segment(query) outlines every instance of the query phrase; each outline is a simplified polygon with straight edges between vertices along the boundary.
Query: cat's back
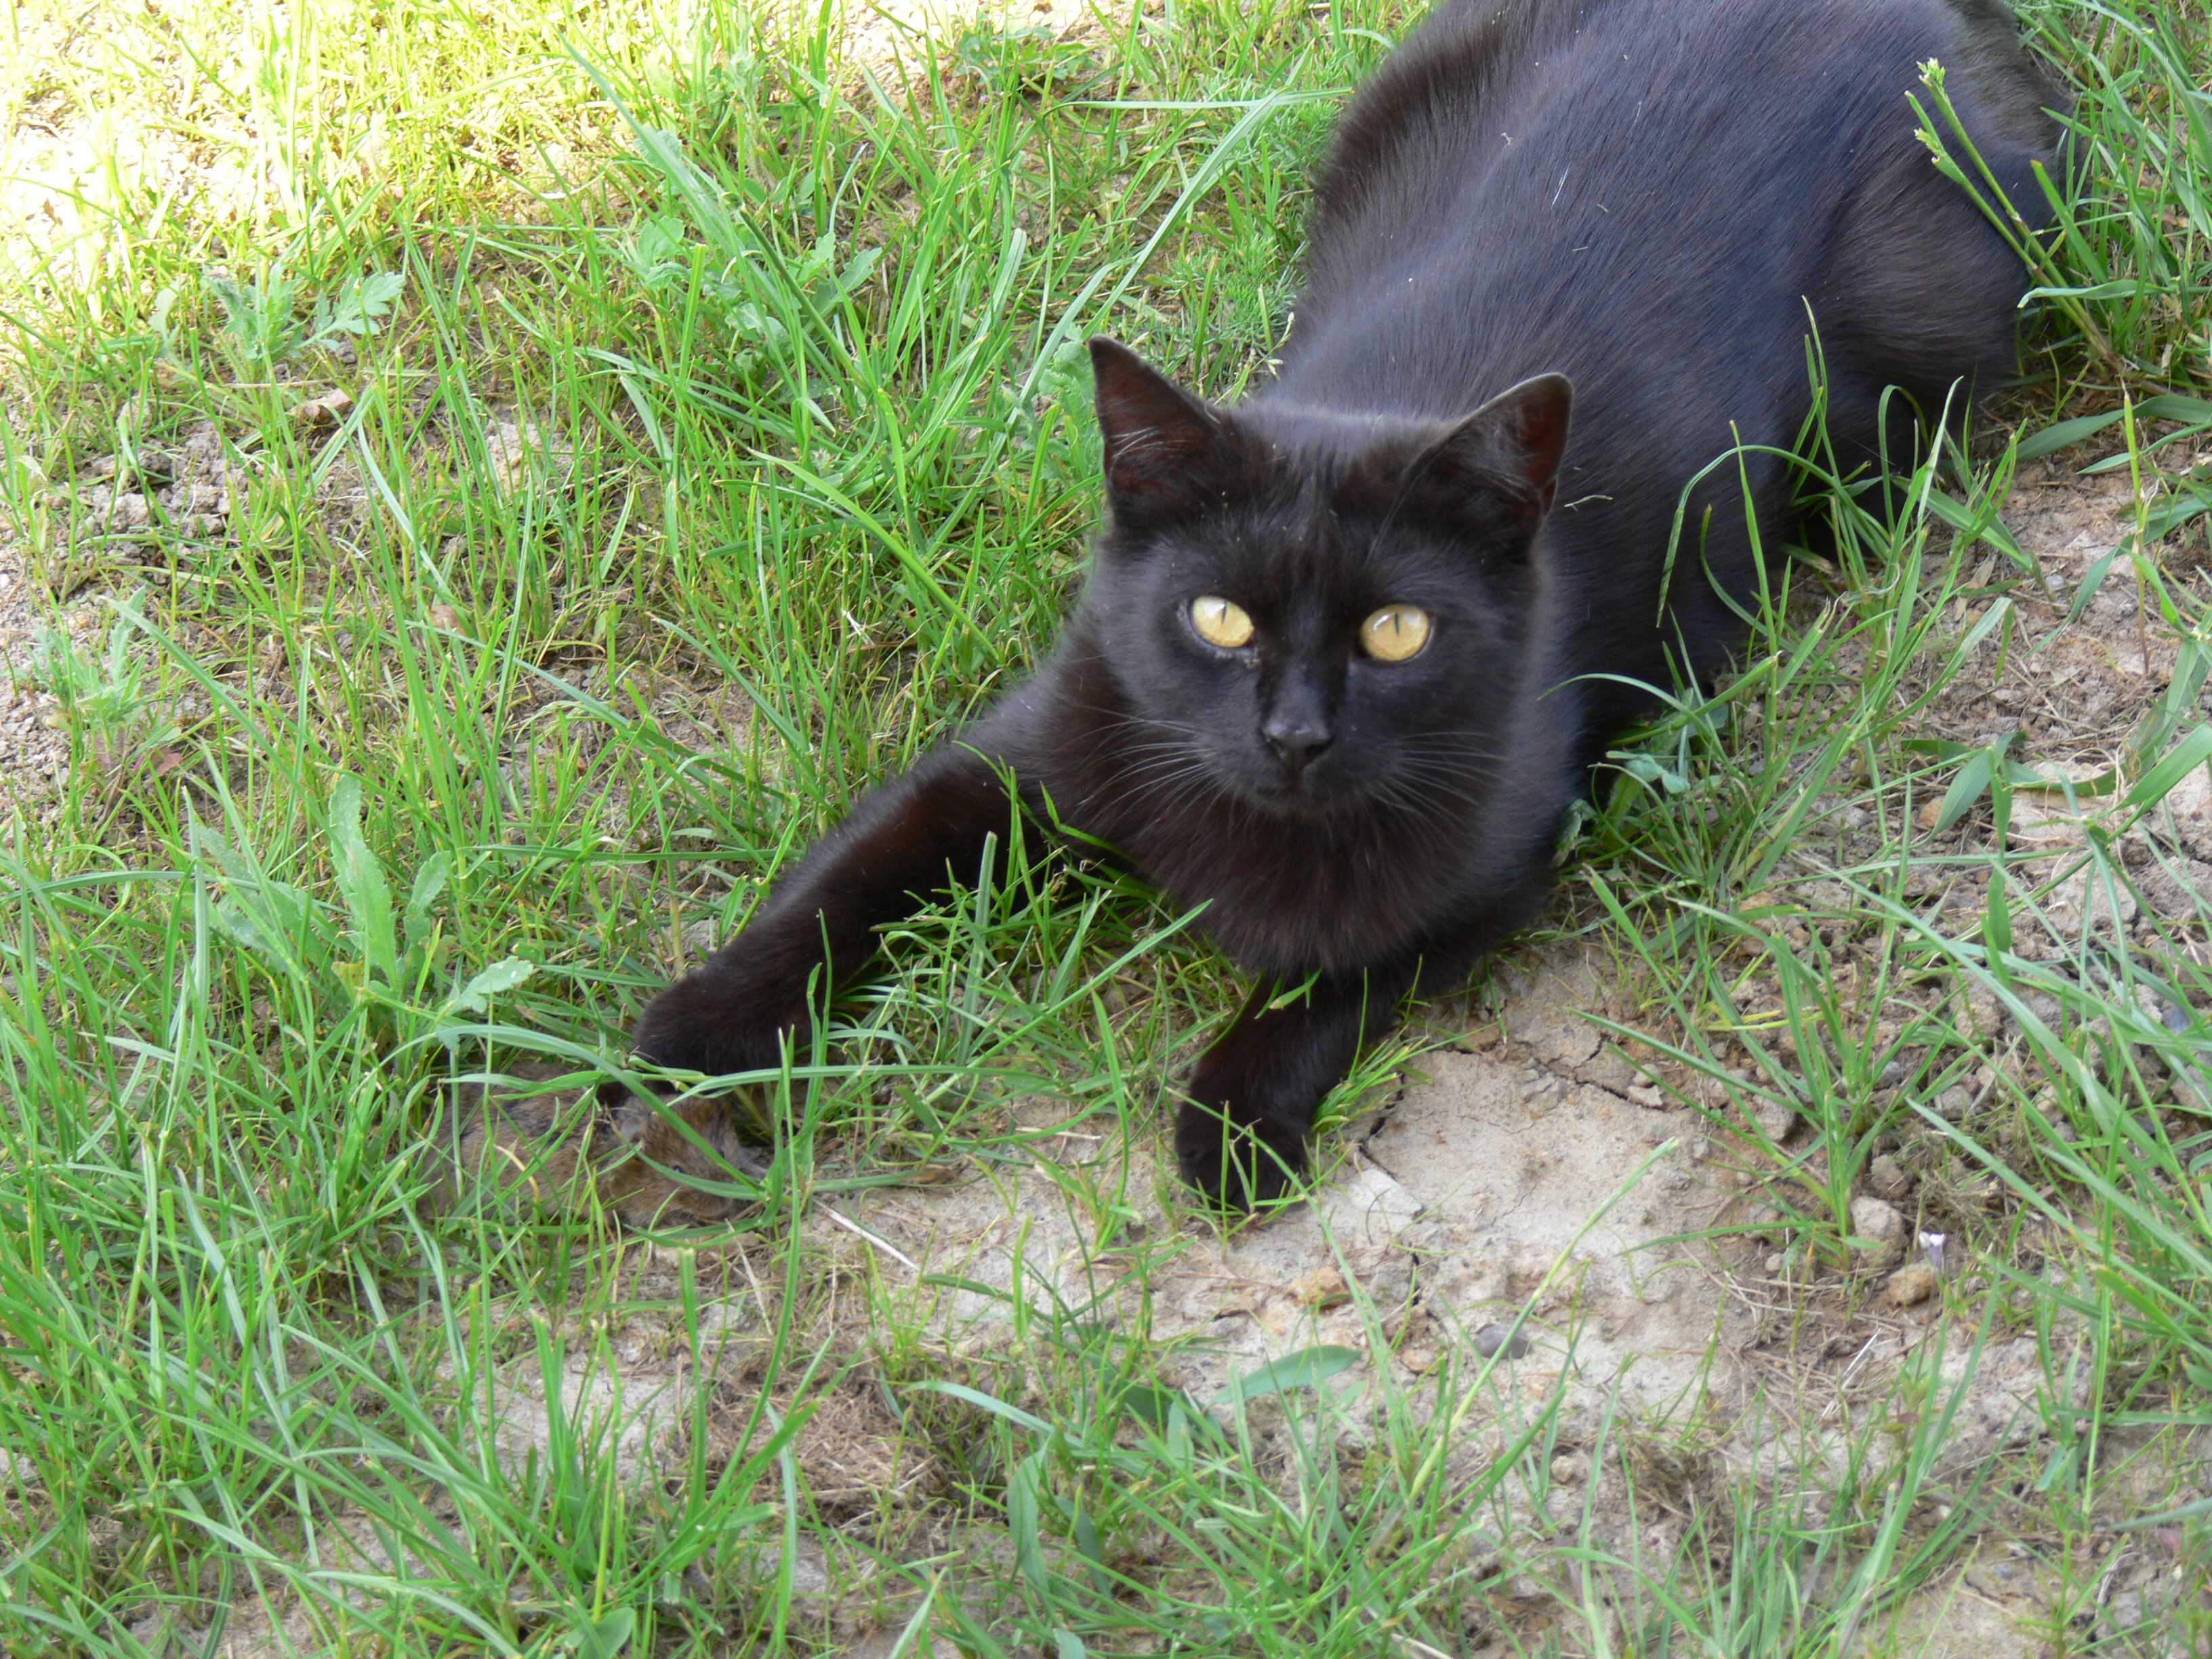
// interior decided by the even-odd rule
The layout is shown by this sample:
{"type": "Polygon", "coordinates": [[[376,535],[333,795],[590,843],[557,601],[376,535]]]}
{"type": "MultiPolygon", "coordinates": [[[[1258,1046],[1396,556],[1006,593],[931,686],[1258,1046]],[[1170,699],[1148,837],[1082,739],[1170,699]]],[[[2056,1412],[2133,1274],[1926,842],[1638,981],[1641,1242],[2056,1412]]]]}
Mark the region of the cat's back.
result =
{"type": "MultiPolygon", "coordinates": [[[[1778,161],[1808,145],[1824,161],[1852,157],[1871,143],[1887,149],[1914,149],[1906,94],[1918,91],[1918,65],[1936,58],[1951,70],[1950,89],[1985,150],[2047,154],[2057,133],[2047,108],[2057,94],[2019,44],[2017,21],[2001,0],[1446,0],[1365,82],[1343,113],[1317,184],[1312,255],[1321,266],[1354,262],[1441,222],[1421,214],[1475,198],[1520,221],[1568,205],[1579,192],[1559,188],[1516,193],[1522,174],[1540,184],[1536,164],[1556,157],[1583,164],[1585,183],[1668,183],[1695,193],[1724,156],[1764,156],[1778,161]]],[[[1712,179],[1732,194],[1756,188],[1756,178],[1712,179]]]]}
{"type": "Polygon", "coordinates": [[[1929,167],[1906,101],[1928,58],[1950,67],[1952,94],[2006,181],[2027,185],[2026,159],[2051,150],[2051,92],[2019,47],[2011,14],[1996,0],[1449,0],[1368,82],[1346,111],[1317,183],[1304,292],[1291,331],[1285,373],[1325,399],[1361,380],[1396,405],[1440,415],[1526,374],[1556,368],[1582,379],[1649,351],[1625,351],[1643,330],[1715,322],[1794,337],[1852,195],[1875,184],[1956,192],[1929,167]]]}

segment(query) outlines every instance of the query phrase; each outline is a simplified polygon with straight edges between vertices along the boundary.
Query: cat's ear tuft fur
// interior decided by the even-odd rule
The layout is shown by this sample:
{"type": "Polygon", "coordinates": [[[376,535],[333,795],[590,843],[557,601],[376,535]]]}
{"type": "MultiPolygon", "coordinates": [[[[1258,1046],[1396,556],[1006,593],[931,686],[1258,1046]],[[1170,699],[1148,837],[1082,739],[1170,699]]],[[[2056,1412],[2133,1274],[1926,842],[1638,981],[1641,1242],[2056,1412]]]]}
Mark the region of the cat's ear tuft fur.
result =
{"type": "Polygon", "coordinates": [[[1227,455],[1228,430],[1222,418],[1121,344],[1102,335],[1088,341],[1095,374],[1097,408],[1103,446],[1104,471],[1109,499],[1117,515],[1125,517],[1188,505],[1195,495],[1217,487],[1227,455]]]}
{"type": "Polygon", "coordinates": [[[1560,464],[1568,438],[1573,392],[1571,384],[1564,374],[1547,374],[1523,380],[1496,396],[1462,420],[1416,463],[1416,473],[1425,482],[1447,488],[1486,488],[1502,500],[1512,517],[1531,530],[1553,504],[1560,464]]]}

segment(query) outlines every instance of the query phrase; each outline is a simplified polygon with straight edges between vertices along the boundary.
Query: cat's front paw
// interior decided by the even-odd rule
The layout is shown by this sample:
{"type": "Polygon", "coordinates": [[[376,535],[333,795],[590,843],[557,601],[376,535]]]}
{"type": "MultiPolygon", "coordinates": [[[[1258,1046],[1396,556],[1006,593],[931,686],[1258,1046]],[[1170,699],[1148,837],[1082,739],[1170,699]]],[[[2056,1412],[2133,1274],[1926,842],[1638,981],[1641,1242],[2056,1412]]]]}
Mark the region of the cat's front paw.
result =
{"type": "Polygon", "coordinates": [[[1218,1209],[1245,1211],[1284,1197],[1307,1170],[1304,1127],[1266,1116],[1249,1116],[1230,1105],[1187,1099],[1178,1109],[1175,1136],[1177,1161],[1183,1177],[1218,1209]]]}
{"type": "Polygon", "coordinates": [[[806,1017],[803,994],[778,995],[774,988],[757,982],[730,960],[734,946],[691,974],[665,988],[648,1003],[633,1031],[630,1048],[638,1059],[670,1070],[694,1071],[710,1076],[772,1069],[781,1063],[784,1037],[806,1017]]]}
{"type": "MultiPolygon", "coordinates": [[[[772,1118],[761,1089],[740,1085],[705,1096],[683,1095],[663,1085],[641,1096],[617,1079],[607,1078],[598,1087],[598,1104],[615,1144],[629,1149],[625,1158],[610,1164],[599,1186],[629,1219],[635,1214],[671,1215],[687,1221],[718,1219],[733,1208],[732,1173],[757,1174],[744,1149],[750,1144],[769,1145],[775,1139],[772,1118]]],[[[779,1068],[789,1034],[806,1012],[803,994],[780,990],[769,953],[744,951],[742,937],[692,973],[665,988],[649,1002],[631,1033],[632,1060],[648,1066],[714,1077],[779,1068]]]]}

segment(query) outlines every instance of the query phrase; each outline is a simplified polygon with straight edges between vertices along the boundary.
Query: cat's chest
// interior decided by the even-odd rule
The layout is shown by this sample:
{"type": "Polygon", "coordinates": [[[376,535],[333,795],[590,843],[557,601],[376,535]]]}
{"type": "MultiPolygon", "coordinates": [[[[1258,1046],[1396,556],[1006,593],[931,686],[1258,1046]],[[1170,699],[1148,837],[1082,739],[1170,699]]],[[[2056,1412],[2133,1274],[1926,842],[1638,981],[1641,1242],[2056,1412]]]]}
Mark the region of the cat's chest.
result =
{"type": "Polygon", "coordinates": [[[1431,823],[1422,835],[1382,818],[1316,823],[1279,817],[1218,796],[1176,802],[1146,799],[1139,791],[1120,798],[1119,807],[1147,806],[1152,810],[1127,822],[1120,841],[1143,872],[1179,908],[1206,905],[1200,924],[1233,958],[1255,969],[1285,972],[1348,968],[1390,959],[1414,949],[1455,908],[1455,887],[1465,866],[1465,846],[1452,846],[1454,824],[1431,823]]]}

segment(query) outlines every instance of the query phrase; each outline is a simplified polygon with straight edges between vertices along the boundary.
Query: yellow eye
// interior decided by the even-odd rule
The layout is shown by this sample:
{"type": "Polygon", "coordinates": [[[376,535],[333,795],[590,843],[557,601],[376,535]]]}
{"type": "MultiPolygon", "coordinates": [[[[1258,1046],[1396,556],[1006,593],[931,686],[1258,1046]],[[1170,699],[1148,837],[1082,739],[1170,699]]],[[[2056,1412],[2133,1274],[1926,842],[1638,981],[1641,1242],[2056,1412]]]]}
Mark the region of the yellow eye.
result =
{"type": "Polygon", "coordinates": [[[1412,658],[1423,649],[1432,630],[1430,616],[1413,605],[1400,604],[1385,606],[1370,616],[1361,626],[1359,637],[1362,647],[1370,657],[1384,662],[1400,662],[1412,658]]]}
{"type": "Polygon", "coordinates": [[[1190,615],[1193,626],[1200,637],[1211,644],[1225,648],[1238,648],[1250,642],[1255,629],[1249,614],[1235,603],[1217,595],[1203,595],[1191,603],[1190,615]]]}

